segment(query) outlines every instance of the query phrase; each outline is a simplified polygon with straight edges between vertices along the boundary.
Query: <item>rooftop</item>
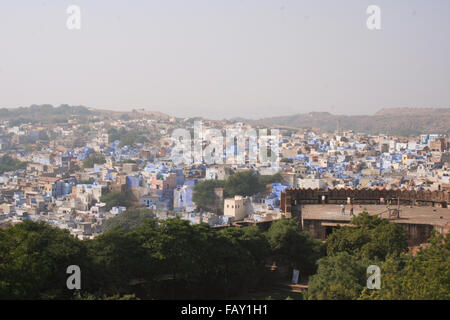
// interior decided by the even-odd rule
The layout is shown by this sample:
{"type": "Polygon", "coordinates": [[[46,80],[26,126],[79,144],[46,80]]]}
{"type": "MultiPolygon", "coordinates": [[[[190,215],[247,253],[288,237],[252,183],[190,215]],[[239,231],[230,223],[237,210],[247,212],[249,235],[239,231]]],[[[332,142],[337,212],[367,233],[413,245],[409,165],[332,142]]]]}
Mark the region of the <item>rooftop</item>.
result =
{"type": "MultiPolygon", "coordinates": [[[[425,224],[437,226],[445,226],[446,224],[450,224],[450,208],[437,208],[429,206],[400,206],[400,214],[398,219],[390,219],[390,221],[398,223],[419,224],[425,224]]],[[[327,205],[305,205],[302,209],[302,219],[307,220],[325,220],[342,221],[343,223],[347,223],[351,220],[349,204],[345,206],[345,215],[341,214],[341,205],[327,205]]],[[[365,211],[372,215],[381,215],[382,218],[387,218],[389,213],[388,206],[384,205],[354,205],[354,215],[357,215],[362,212],[365,211]]],[[[390,209],[397,209],[397,206],[391,205],[390,209]]]]}

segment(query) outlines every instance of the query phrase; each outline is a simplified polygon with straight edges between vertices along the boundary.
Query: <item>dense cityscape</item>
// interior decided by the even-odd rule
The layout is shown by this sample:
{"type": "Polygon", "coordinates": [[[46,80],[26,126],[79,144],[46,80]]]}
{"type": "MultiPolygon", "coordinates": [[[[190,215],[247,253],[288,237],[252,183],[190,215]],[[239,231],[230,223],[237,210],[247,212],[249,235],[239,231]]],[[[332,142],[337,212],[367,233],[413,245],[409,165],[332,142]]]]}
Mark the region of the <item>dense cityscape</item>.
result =
{"type": "MultiPolygon", "coordinates": [[[[35,105],[14,111],[3,109],[4,118],[1,123],[1,200],[0,225],[6,234],[23,224],[38,223],[64,230],[79,240],[103,243],[117,231],[128,233],[143,232],[144,226],[154,220],[160,228],[174,228],[179,223],[186,228],[205,225],[214,232],[233,235],[234,229],[256,236],[256,244],[274,251],[255,257],[263,267],[256,272],[254,285],[262,281],[270,286],[279,281],[286,283],[292,268],[300,268],[302,272],[285,294],[304,294],[308,288],[308,279],[316,270],[319,258],[333,250],[349,252],[345,249],[330,248],[330,241],[350,224],[359,225],[351,219],[358,217],[365,223],[379,224],[362,218],[365,213],[399,227],[389,236],[401,238],[385,240],[383,252],[365,259],[385,260],[392,254],[416,253],[429,245],[430,237],[447,234],[450,228],[449,200],[450,174],[449,138],[446,133],[426,134],[408,137],[361,133],[337,128],[334,133],[312,128],[302,129],[268,128],[273,137],[276,131],[280,136],[264,146],[273,153],[275,161],[250,161],[250,139],[227,145],[227,138],[219,143],[224,147],[216,161],[207,163],[204,152],[211,143],[204,135],[193,142],[202,145],[202,156],[175,160],[178,140],[174,133],[182,128],[190,134],[200,122],[204,132],[214,128],[225,135],[228,129],[252,130],[251,125],[238,121],[216,121],[199,118],[178,118],[143,110],[127,112],[107,112],[82,107],[35,105]],[[36,114],[33,119],[17,117],[7,119],[15,112],[25,115],[36,114]],[[271,274],[280,279],[267,280],[267,268],[279,270],[271,274]],[[292,228],[297,234],[292,240],[283,228],[292,228]],[[287,237],[287,243],[277,244],[278,237],[287,237]],[[339,192],[351,192],[350,196],[339,196],[339,192]],[[263,236],[269,244],[258,243],[263,236]],[[297,190],[304,193],[295,200],[297,190]],[[373,195],[361,195],[369,190],[373,195]],[[409,194],[407,199],[398,192],[409,194]],[[299,253],[297,246],[305,246],[299,253]],[[46,113],[59,116],[46,117],[46,113]],[[237,161],[237,154],[244,155],[237,161]]],[[[202,297],[201,289],[195,295],[187,284],[186,292],[173,295],[160,288],[159,298],[175,297],[202,297]]],[[[113,292],[106,290],[102,294],[135,294],[140,290],[127,284],[113,292]]],[[[216,292],[219,297],[231,297],[253,290],[251,286],[245,289],[236,289],[229,294],[216,292]]],[[[264,135],[258,135],[256,146],[262,145],[264,135]]],[[[315,294],[309,298],[334,298],[315,294]]],[[[440,266],[448,270],[448,261],[440,266]]],[[[358,238],[352,248],[363,240],[358,238]]],[[[146,292],[140,298],[150,298],[146,292]]],[[[4,291],[12,290],[5,284],[4,291]]]]}
{"type": "MultiPolygon", "coordinates": [[[[203,222],[213,226],[229,225],[241,221],[254,222],[281,218],[280,195],[287,188],[324,189],[356,188],[446,191],[450,189],[450,161],[448,136],[444,134],[425,134],[415,137],[358,134],[352,131],[340,131],[332,133],[323,133],[312,130],[282,130],[278,148],[279,162],[275,172],[273,166],[256,163],[230,164],[212,163],[174,164],[170,155],[175,144],[171,135],[174,129],[193,127],[193,119],[176,119],[172,117],[147,115],[144,111],[136,111],[134,120],[126,113],[116,119],[109,119],[97,115],[84,118],[84,124],[74,116],[63,123],[39,124],[24,123],[16,124],[12,121],[2,121],[1,212],[0,221],[2,225],[14,224],[24,220],[43,221],[68,230],[81,239],[92,238],[102,233],[109,218],[118,216],[129,207],[149,208],[158,219],[178,216],[193,223],[203,222]],[[257,189],[242,190],[245,194],[224,193],[224,182],[234,174],[248,171],[262,177],[269,177],[262,191],[257,189]],[[209,186],[211,193],[200,197],[202,186],[209,186]],[[199,205],[193,200],[197,184],[199,205]],[[240,202],[242,210],[228,210],[237,207],[240,202]]],[[[219,121],[204,121],[204,129],[243,127],[243,123],[223,123],[219,121]]]]}
{"type": "Polygon", "coordinates": [[[107,310],[116,316],[128,306],[126,316],[142,313],[146,316],[171,319],[234,318],[282,319],[282,311],[303,318],[309,311],[317,317],[347,315],[385,317],[388,312],[384,305],[397,306],[405,318],[419,310],[434,310],[450,299],[450,46],[450,0],[352,1],[238,0],[62,1],[0,0],[0,300],[17,318],[24,311],[64,317],[68,311],[80,317],[104,317],[107,310]],[[56,305],[64,306],[62,312],[56,312],[56,305]]]}

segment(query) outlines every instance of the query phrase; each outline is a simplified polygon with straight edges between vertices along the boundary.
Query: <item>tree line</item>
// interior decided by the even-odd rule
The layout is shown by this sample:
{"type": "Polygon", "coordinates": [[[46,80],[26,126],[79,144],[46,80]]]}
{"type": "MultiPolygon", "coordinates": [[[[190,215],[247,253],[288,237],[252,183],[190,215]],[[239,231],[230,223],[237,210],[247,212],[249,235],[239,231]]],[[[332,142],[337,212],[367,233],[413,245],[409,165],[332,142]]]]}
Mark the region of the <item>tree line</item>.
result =
{"type": "MultiPolygon", "coordinates": [[[[316,260],[325,254],[321,241],[313,240],[294,220],[283,219],[274,223],[268,230],[264,231],[255,226],[217,230],[205,224],[193,225],[179,218],[162,220],[144,218],[141,224],[127,224],[126,229],[117,226],[91,240],[80,240],[70,235],[68,231],[56,228],[48,224],[25,221],[0,231],[0,299],[104,299],[114,297],[135,297],[141,299],[225,299],[235,297],[266,286],[270,277],[267,264],[274,261],[296,267],[310,274],[314,273],[316,260]],[[81,290],[68,290],[66,286],[67,277],[66,270],[69,265],[78,265],[81,270],[81,290]]],[[[143,212],[131,215],[130,220],[134,218],[143,212]]]]}
{"type": "Polygon", "coordinates": [[[403,228],[398,224],[364,213],[352,219],[352,226],[337,227],[325,242],[312,239],[296,220],[283,218],[275,222],[265,231],[257,226],[217,229],[204,224],[193,225],[179,218],[163,220],[155,219],[149,210],[132,208],[126,211],[111,223],[107,231],[92,240],[80,240],[72,236],[69,232],[44,223],[25,221],[0,231],[0,299],[215,299],[228,299],[263,291],[269,288],[273,279],[268,267],[274,262],[287,270],[283,277],[287,283],[293,268],[300,269],[302,280],[309,280],[305,298],[338,300],[357,299],[450,299],[450,235],[433,234],[427,246],[414,255],[409,252],[403,228]],[[81,270],[81,290],[68,290],[66,285],[68,265],[78,265],[81,270]],[[367,268],[371,264],[381,268],[381,289],[371,291],[367,286],[367,268]]]}
{"type": "Polygon", "coordinates": [[[13,158],[8,155],[5,155],[0,158],[0,174],[2,174],[5,172],[14,171],[24,169],[26,169],[28,163],[27,162],[23,162],[19,160],[13,158]]]}
{"type": "Polygon", "coordinates": [[[384,219],[363,213],[351,219],[352,226],[339,227],[328,237],[326,244],[327,255],[317,261],[318,267],[317,273],[310,278],[307,299],[355,300],[380,299],[396,300],[437,299],[450,299],[450,232],[445,237],[438,233],[434,233],[429,240],[429,245],[414,255],[408,249],[405,232],[402,226],[384,219]],[[380,268],[380,289],[369,289],[367,285],[367,267],[374,264],[380,268]]]}

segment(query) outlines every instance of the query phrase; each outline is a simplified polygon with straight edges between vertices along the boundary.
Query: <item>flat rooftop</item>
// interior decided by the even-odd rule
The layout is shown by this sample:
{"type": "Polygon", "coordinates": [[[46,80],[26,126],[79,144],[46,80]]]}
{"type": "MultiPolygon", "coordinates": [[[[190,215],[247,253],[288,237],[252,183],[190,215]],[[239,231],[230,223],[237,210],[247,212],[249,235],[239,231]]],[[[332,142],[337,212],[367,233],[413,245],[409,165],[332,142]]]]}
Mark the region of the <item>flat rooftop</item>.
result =
{"type": "MultiPolygon", "coordinates": [[[[390,221],[398,223],[419,224],[424,224],[438,226],[445,226],[446,224],[450,224],[450,208],[439,208],[424,206],[400,206],[400,213],[398,219],[390,219],[390,221]]],[[[341,214],[341,205],[324,204],[326,205],[316,204],[318,205],[305,205],[302,209],[302,220],[328,220],[341,222],[345,224],[349,223],[351,219],[350,212],[350,205],[345,205],[345,215],[341,214]]],[[[353,214],[356,215],[366,210],[371,215],[381,215],[382,218],[388,218],[388,206],[384,205],[354,205],[354,210],[353,214]]],[[[390,209],[397,209],[397,206],[391,205],[390,209]]]]}

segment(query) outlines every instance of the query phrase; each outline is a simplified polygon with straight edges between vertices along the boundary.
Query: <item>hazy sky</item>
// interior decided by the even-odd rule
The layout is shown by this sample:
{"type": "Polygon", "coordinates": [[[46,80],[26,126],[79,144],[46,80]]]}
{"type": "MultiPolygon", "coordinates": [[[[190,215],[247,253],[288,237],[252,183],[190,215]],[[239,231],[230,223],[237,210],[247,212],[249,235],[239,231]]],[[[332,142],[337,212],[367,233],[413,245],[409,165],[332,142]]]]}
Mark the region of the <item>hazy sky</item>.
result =
{"type": "Polygon", "coordinates": [[[239,116],[253,118],[317,111],[327,111],[338,114],[371,114],[384,107],[450,107],[450,0],[341,0],[93,0],[49,1],[27,0],[0,0],[0,107],[14,107],[48,103],[57,105],[65,103],[118,110],[141,107],[178,116],[203,116],[216,119],[239,116]],[[381,8],[381,30],[371,31],[366,28],[367,8],[371,3],[381,8]],[[68,15],[65,11],[70,4],[81,7],[81,30],[69,31],[66,26],[68,15]]]}

